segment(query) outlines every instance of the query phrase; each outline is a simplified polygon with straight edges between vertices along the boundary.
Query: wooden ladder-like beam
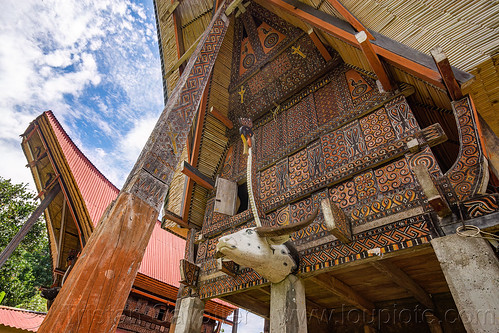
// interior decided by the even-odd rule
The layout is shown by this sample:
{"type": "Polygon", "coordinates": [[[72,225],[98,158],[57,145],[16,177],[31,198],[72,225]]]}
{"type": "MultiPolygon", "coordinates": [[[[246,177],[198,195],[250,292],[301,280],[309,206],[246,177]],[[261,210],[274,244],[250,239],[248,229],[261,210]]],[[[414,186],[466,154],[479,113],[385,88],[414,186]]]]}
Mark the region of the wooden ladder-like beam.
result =
{"type": "Polygon", "coordinates": [[[12,254],[22,240],[31,229],[34,225],[43,212],[49,205],[60,191],[60,186],[58,182],[56,182],[49,191],[45,193],[44,197],[40,204],[13,238],[5,248],[0,254],[0,269],[12,254]]]}

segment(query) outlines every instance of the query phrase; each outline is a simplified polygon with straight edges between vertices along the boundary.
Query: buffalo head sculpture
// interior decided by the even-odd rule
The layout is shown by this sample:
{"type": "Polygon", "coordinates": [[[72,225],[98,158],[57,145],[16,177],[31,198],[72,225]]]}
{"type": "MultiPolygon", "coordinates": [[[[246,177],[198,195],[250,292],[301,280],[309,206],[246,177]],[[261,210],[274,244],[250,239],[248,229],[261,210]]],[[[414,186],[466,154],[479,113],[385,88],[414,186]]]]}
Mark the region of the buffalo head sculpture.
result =
{"type": "Polygon", "coordinates": [[[291,233],[295,232],[311,224],[315,219],[318,213],[319,208],[317,208],[312,215],[303,221],[298,223],[283,226],[247,228],[220,238],[217,245],[217,257],[225,257],[233,261],[242,266],[249,267],[253,269],[266,279],[274,283],[278,283],[285,279],[288,275],[297,271],[299,266],[299,256],[297,251],[289,241],[291,233]]]}

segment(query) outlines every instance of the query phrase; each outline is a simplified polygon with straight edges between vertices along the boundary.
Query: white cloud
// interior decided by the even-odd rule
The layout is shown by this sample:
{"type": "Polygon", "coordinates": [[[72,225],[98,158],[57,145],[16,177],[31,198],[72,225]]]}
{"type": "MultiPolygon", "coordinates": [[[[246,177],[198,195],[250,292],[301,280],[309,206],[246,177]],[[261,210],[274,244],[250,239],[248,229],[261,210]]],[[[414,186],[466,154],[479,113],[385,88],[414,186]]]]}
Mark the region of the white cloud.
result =
{"type": "Polygon", "coordinates": [[[19,136],[41,112],[51,109],[75,142],[100,170],[117,185],[122,182],[131,168],[162,108],[161,74],[155,39],[152,1],[146,9],[142,3],[129,0],[25,0],[21,1],[3,0],[2,4],[0,32],[0,103],[0,154],[10,158],[0,168],[0,175],[7,178],[11,177],[26,182],[32,182],[31,174],[22,167],[26,162],[21,150],[19,136]]]}

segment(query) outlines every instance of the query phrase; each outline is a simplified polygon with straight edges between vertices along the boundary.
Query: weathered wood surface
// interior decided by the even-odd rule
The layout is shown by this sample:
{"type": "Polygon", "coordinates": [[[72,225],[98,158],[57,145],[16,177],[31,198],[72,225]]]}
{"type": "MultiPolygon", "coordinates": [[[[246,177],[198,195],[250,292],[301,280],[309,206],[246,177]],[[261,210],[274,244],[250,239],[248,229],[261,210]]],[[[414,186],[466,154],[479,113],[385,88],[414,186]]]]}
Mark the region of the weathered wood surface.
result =
{"type": "Polygon", "coordinates": [[[38,219],[43,212],[48,206],[59,192],[60,188],[59,183],[56,183],[49,191],[45,196],[41,203],[35,210],[18,232],[9,243],[6,247],[0,254],[0,269],[15,250],[19,244],[26,235],[31,229],[38,219]]]}
{"type": "Polygon", "coordinates": [[[228,18],[223,14],[225,6],[221,6],[203,36],[170,98],[152,133],[114,205],[108,214],[102,218],[99,225],[90,238],[71,273],[38,331],[43,333],[64,332],[114,332],[118,323],[153,229],[173,175],[195,115],[198,109],[229,22],[228,18]]]}
{"type": "Polygon", "coordinates": [[[149,238],[143,235],[151,235],[157,216],[155,209],[134,195],[123,193],[119,197],[109,214],[96,229],[89,240],[72,271],[47,315],[38,332],[111,332],[117,325],[125,303],[134,280],[149,238]]]}

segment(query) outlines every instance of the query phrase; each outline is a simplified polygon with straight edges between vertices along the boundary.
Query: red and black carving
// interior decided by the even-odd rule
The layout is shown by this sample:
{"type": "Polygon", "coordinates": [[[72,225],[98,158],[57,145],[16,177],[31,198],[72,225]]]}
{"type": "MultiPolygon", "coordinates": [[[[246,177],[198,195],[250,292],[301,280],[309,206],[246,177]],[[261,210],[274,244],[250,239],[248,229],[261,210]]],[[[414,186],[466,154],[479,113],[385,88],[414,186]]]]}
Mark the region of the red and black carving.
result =
{"type": "Polygon", "coordinates": [[[411,133],[415,130],[419,129],[417,122],[404,96],[401,96],[386,104],[386,111],[394,128],[398,138],[405,136],[407,132],[411,133]]]}
{"type": "Polygon", "coordinates": [[[483,185],[482,182],[487,171],[483,166],[484,155],[477,127],[477,121],[473,104],[470,97],[467,96],[460,100],[453,102],[452,105],[456,120],[458,124],[458,128],[461,145],[459,155],[456,162],[446,174],[454,190],[458,200],[464,200],[469,199],[478,194],[483,185]]]}

